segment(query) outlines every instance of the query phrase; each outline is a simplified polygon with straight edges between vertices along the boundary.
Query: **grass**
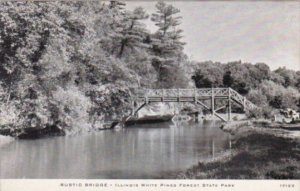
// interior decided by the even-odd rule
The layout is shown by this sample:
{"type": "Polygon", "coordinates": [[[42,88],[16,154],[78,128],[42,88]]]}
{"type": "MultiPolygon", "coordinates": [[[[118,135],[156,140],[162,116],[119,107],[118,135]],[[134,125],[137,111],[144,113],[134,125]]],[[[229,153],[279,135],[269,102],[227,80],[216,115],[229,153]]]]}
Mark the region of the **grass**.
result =
{"type": "Polygon", "coordinates": [[[253,132],[246,135],[237,137],[233,145],[232,157],[225,157],[213,162],[199,162],[199,164],[189,169],[185,172],[179,173],[176,178],[201,179],[300,179],[300,147],[299,140],[288,138],[278,137],[274,135],[270,134],[255,132],[253,132]]]}

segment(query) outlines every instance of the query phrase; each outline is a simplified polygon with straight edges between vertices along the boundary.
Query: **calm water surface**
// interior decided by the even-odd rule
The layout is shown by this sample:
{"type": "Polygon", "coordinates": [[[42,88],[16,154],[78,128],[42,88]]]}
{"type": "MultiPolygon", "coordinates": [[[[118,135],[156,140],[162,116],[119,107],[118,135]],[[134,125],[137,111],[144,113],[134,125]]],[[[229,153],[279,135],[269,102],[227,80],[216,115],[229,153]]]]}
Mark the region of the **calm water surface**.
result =
{"type": "Polygon", "coordinates": [[[183,123],[175,125],[173,122],[166,123],[142,125],[125,128],[118,131],[113,130],[109,130],[93,133],[68,137],[58,137],[35,140],[18,140],[5,145],[0,148],[0,160],[1,164],[0,169],[0,178],[79,178],[90,179],[99,178],[103,179],[108,178],[120,179],[141,178],[158,178],[165,174],[184,170],[198,163],[199,160],[211,158],[213,152],[217,154],[229,148],[229,135],[220,130],[217,124],[213,122],[209,123],[183,123]]]}

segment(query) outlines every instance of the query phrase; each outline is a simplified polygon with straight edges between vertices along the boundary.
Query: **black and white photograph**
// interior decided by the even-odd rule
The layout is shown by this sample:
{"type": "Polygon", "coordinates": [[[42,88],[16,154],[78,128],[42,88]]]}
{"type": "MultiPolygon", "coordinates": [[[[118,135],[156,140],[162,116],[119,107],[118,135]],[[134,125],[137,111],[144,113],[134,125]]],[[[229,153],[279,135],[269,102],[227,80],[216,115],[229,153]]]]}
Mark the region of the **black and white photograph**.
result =
{"type": "MultiPolygon", "coordinates": [[[[300,1],[106,1],[20,1],[7,1],[0,1],[0,180],[19,179],[39,179],[130,180],[239,180],[300,180],[300,1]]],[[[288,183],[280,186],[288,190],[298,190],[298,184],[288,183]]]]}

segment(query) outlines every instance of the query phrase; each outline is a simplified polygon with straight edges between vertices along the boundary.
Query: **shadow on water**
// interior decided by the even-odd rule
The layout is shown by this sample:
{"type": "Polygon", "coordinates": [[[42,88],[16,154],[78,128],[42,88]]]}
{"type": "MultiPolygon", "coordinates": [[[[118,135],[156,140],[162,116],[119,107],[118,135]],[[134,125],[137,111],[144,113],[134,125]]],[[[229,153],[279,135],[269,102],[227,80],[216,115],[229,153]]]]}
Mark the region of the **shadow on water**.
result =
{"type": "Polygon", "coordinates": [[[213,158],[214,153],[219,153],[229,148],[229,135],[223,132],[219,127],[218,123],[211,122],[189,123],[178,123],[166,122],[164,123],[138,125],[116,131],[102,131],[88,134],[69,137],[61,137],[33,140],[18,140],[2,148],[0,157],[1,167],[0,178],[86,178],[90,179],[97,178],[105,178],[109,179],[114,178],[128,179],[137,178],[157,178],[166,173],[184,170],[197,163],[201,159],[213,158]]]}

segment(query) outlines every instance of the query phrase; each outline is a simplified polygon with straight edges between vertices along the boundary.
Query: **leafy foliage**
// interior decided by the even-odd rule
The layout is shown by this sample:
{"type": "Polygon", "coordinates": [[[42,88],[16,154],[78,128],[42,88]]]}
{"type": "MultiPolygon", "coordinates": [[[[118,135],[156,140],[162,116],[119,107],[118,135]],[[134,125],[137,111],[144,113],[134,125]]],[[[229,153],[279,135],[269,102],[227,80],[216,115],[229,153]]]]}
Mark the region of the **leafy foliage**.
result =
{"type": "Polygon", "coordinates": [[[263,63],[252,64],[248,63],[242,63],[241,61],[226,63],[227,64],[215,63],[210,61],[194,64],[191,66],[194,68],[190,78],[194,81],[196,87],[200,88],[221,87],[230,87],[236,90],[240,93],[244,95],[255,104],[262,108],[262,109],[254,111],[250,111],[249,115],[253,117],[271,117],[271,108],[280,109],[292,108],[297,110],[299,107],[300,92],[299,85],[299,71],[297,72],[283,68],[280,68],[272,72],[267,65],[263,63]]]}
{"type": "MultiPolygon", "coordinates": [[[[163,75],[155,67],[154,60],[171,60],[171,64],[166,64],[162,69],[172,78],[163,85],[167,87],[172,87],[176,84],[181,84],[186,77],[180,75],[172,77],[174,73],[180,73],[180,61],[185,61],[185,56],[182,51],[184,46],[180,41],[181,29],[173,30],[179,18],[171,16],[180,10],[164,3],[158,3],[158,10],[163,14],[168,14],[168,18],[165,24],[170,26],[163,29],[165,34],[161,35],[161,28],[154,34],[150,33],[143,22],[149,16],[143,8],[138,7],[132,11],[125,10],[125,3],[117,1],[105,2],[90,1],[82,2],[78,1],[66,2],[52,1],[54,2],[0,2],[0,74],[2,102],[0,107],[2,119],[0,124],[4,127],[11,126],[15,128],[43,128],[49,126],[55,126],[69,133],[89,129],[95,126],[95,121],[103,120],[107,116],[117,119],[129,110],[129,88],[141,87],[153,87],[155,82],[162,79],[163,75]],[[156,50],[156,45],[160,46],[161,50],[169,51],[159,55],[156,50]]],[[[154,22],[159,25],[162,21],[153,15],[154,22]]]]}

